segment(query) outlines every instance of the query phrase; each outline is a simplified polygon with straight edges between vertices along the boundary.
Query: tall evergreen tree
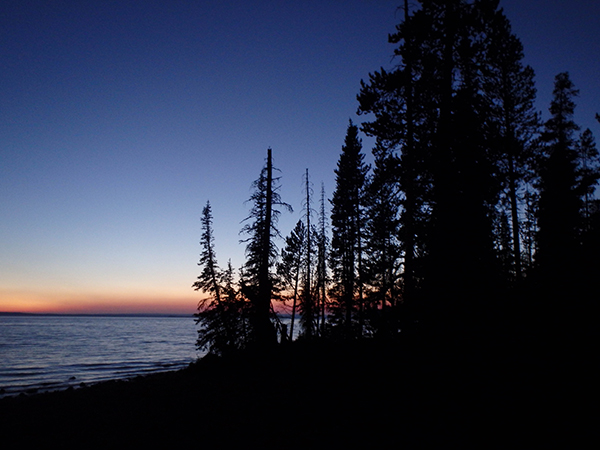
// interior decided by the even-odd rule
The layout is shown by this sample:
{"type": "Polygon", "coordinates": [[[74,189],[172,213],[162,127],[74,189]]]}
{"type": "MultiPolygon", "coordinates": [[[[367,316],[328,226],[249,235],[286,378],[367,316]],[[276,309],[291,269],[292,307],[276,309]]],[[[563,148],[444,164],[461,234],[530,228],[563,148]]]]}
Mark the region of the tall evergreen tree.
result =
{"type": "Polygon", "coordinates": [[[580,334],[586,342],[598,342],[597,323],[597,290],[595,284],[596,277],[600,271],[600,224],[600,201],[597,197],[596,191],[600,177],[600,156],[596,147],[594,138],[590,130],[586,129],[581,135],[577,143],[578,163],[577,167],[578,171],[577,175],[578,191],[583,201],[581,235],[581,241],[582,251],[580,256],[581,261],[578,265],[576,284],[578,285],[576,290],[578,298],[576,324],[581,329],[580,334]]]}
{"type": "Polygon", "coordinates": [[[220,271],[216,259],[214,248],[212,224],[213,219],[210,204],[208,200],[202,211],[201,221],[202,233],[200,242],[202,250],[198,264],[202,269],[200,274],[192,286],[195,290],[200,290],[210,296],[199,301],[196,317],[196,324],[200,325],[196,345],[199,350],[207,348],[212,352],[219,353],[222,349],[222,343],[226,335],[224,318],[222,314],[221,301],[220,271]]]}
{"type": "MultiPolygon", "coordinates": [[[[497,1],[484,1],[480,3],[479,19],[485,31],[483,45],[487,60],[483,72],[485,76],[485,94],[491,107],[491,113],[488,118],[492,141],[498,144],[493,150],[498,163],[497,172],[502,188],[501,209],[507,204],[511,227],[512,257],[507,261],[507,249],[503,249],[502,258],[505,266],[517,281],[522,277],[520,218],[519,214],[522,204],[522,190],[532,169],[533,145],[538,129],[539,117],[534,105],[536,93],[533,68],[523,65],[523,47],[519,39],[512,33],[510,23],[502,11],[497,9],[497,1]],[[505,262],[511,262],[507,267],[505,262]],[[497,134],[497,139],[492,138],[497,134]]],[[[508,214],[501,210],[501,216],[508,214]]]]}
{"type": "Polygon", "coordinates": [[[559,285],[566,289],[571,282],[569,273],[577,256],[577,251],[581,221],[582,200],[577,188],[577,157],[575,133],[579,128],[573,120],[575,105],[574,99],[578,94],[567,72],[556,75],[550,110],[551,117],[546,121],[542,135],[544,153],[540,162],[538,219],[539,223],[537,265],[544,279],[553,281],[554,286],[559,285]]]}
{"type": "Polygon", "coordinates": [[[585,223],[583,227],[585,231],[588,229],[590,220],[594,194],[600,175],[600,156],[596,146],[595,140],[591,131],[588,127],[580,136],[576,144],[577,160],[577,189],[583,200],[583,207],[582,212],[585,223]]]}
{"type": "Polygon", "coordinates": [[[321,190],[320,205],[318,222],[317,243],[317,283],[318,307],[319,311],[318,315],[319,329],[320,334],[323,335],[326,321],[327,295],[327,288],[329,280],[327,272],[327,260],[329,241],[327,234],[327,218],[325,208],[325,189],[322,183],[321,190]]]}
{"type": "Polygon", "coordinates": [[[304,254],[302,294],[300,300],[300,311],[301,315],[300,320],[302,328],[302,333],[304,337],[311,338],[316,334],[317,330],[318,311],[316,306],[313,285],[313,273],[314,269],[313,256],[315,245],[315,230],[311,223],[312,213],[312,189],[310,185],[308,169],[306,169],[304,184],[305,184],[304,215],[306,234],[306,244],[304,248],[304,254]]]}
{"type": "Polygon", "coordinates": [[[433,197],[429,276],[430,294],[436,309],[436,327],[446,327],[452,322],[453,331],[468,330],[484,321],[481,315],[487,306],[484,301],[493,287],[497,271],[493,248],[493,208],[497,201],[498,185],[494,175],[496,169],[490,136],[487,130],[486,118],[490,115],[490,106],[485,97],[485,74],[481,72],[487,60],[483,44],[489,36],[479,20],[479,2],[452,1],[448,2],[432,2],[430,13],[434,30],[428,40],[431,44],[440,46],[439,59],[439,114],[433,140],[434,157],[432,161],[433,197]],[[459,301],[450,302],[442,299],[449,295],[459,301]]]}
{"type": "Polygon", "coordinates": [[[363,194],[368,167],[364,162],[364,157],[361,140],[358,136],[358,128],[350,121],[341,154],[335,171],[336,175],[336,188],[333,194],[331,215],[332,237],[330,256],[330,263],[333,274],[333,285],[330,292],[333,301],[332,306],[333,320],[335,325],[342,326],[345,337],[351,337],[362,331],[357,329],[360,323],[360,316],[362,304],[361,297],[361,275],[360,271],[362,254],[361,241],[361,236],[363,232],[363,194]]]}
{"type": "Polygon", "coordinates": [[[302,270],[303,258],[305,254],[305,248],[307,244],[306,228],[303,222],[299,220],[289,236],[285,238],[285,246],[281,251],[281,257],[280,261],[277,265],[277,272],[282,278],[285,285],[285,289],[291,290],[292,302],[292,310],[289,337],[290,341],[293,337],[298,297],[300,289],[300,283],[302,276],[302,270]]]}
{"type": "Polygon", "coordinates": [[[537,232],[538,228],[537,223],[537,206],[539,197],[538,193],[532,186],[528,186],[525,191],[523,198],[524,204],[523,208],[524,212],[524,219],[522,225],[522,238],[524,246],[524,254],[523,267],[528,274],[534,266],[535,255],[537,252],[537,232]]]}
{"type": "Polygon", "coordinates": [[[575,134],[579,127],[574,121],[575,97],[579,94],[567,72],[556,75],[550,110],[550,118],[546,121],[542,136],[543,156],[540,162],[538,216],[539,229],[537,239],[538,250],[536,258],[538,301],[533,303],[541,331],[540,335],[557,350],[572,353],[573,349],[588,349],[597,327],[595,316],[596,302],[595,288],[593,281],[598,272],[597,253],[600,249],[597,234],[599,230],[586,219],[585,201],[598,179],[598,156],[595,150],[591,133],[584,132],[578,140],[575,134]]]}
{"type": "Polygon", "coordinates": [[[259,349],[264,349],[276,342],[276,331],[270,319],[272,307],[271,301],[276,284],[276,277],[272,270],[277,258],[277,250],[274,239],[281,236],[276,226],[280,213],[277,206],[291,210],[290,206],[282,202],[278,190],[277,178],[273,176],[272,152],[269,147],[266,164],[259,177],[254,183],[254,192],[249,200],[253,203],[249,216],[244,220],[248,222],[243,228],[241,232],[250,236],[241,242],[247,242],[246,253],[246,260],[243,271],[244,277],[243,293],[249,300],[252,306],[251,320],[253,341],[259,349]]]}
{"type": "Polygon", "coordinates": [[[373,151],[375,158],[374,171],[366,187],[365,203],[366,207],[365,248],[365,282],[370,288],[368,295],[371,324],[375,332],[386,333],[398,328],[394,323],[398,305],[400,301],[401,281],[401,249],[399,239],[399,219],[400,203],[399,188],[396,177],[398,162],[390,151],[377,145],[373,151]]]}
{"type": "Polygon", "coordinates": [[[220,270],[217,263],[214,247],[214,242],[212,224],[213,219],[211,207],[208,200],[202,211],[201,223],[202,231],[201,239],[200,243],[202,247],[202,251],[200,256],[200,260],[198,264],[202,270],[196,281],[192,286],[195,290],[201,290],[206,293],[214,294],[215,302],[221,302],[220,293],[221,289],[219,281],[220,275],[220,270]]]}
{"type": "Polygon", "coordinates": [[[208,349],[210,353],[221,354],[245,347],[247,340],[247,328],[244,302],[240,300],[233,286],[231,263],[229,262],[228,268],[224,273],[219,269],[214,248],[214,243],[212,223],[213,218],[210,203],[208,202],[203,209],[201,218],[202,234],[201,242],[202,250],[198,265],[203,268],[197,280],[192,286],[195,290],[199,290],[210,295],[199,301],[196,317],[196,324],[200,325],[196,346],[200,349],[208,349]]]}
{"type": "Polygon", "coordinates": [[[399,61],[393,71],[381,70],[370,75],[369,83],[362,83],[359,112],[373,113],[376,119],[362,125],[365,133],[377,137],[377,145],[398,153],[398,182],[402,195],[400,219],[400,237],[405,263],[405,301],[427,295],[428,314],[435,325],[452,324],[453,331],[460,327],[457,317],[463,317],[462,326],[482,322],[477,317],[487,313],[483,298],[498,285],[499,261],[494,247],[497,215],[496,208],[503,192],[507,198],[512,223],[514,272],[520,272],[519,191],[527,167],[526,148],[535,129],[533,71],[522,64],[522,47],[510,30],[510,26],[495,0],[431,0],[423,2],[410,14],[406,0],[404,20],[389,40],[398,46],[394,52],[399,61]]]}
{"type": "Polygon", "coordinates": [[[372,113],[376,119],[362,124],[362,130],[368,135],[376,137],[378,147],[392,154],[397,162],[397,173],[387,172],[394,177],[401,193],[400,202],[399,240],[403,257],[403,304],[404,328],[414,322],[421,306],[419,299],[424,277],[424,264],[427,260],[430,246],[433,191],[433,140],[438,119],[438,93],[433,91],[439,84],[439,67],[435,49],[440,47],[427,44],[428,34],[432,29],[432,20],[425,4],[411,16],[409,9],[409,1],[404,1],[404,20],[389,37],[389,42],[398,45],[394,52],[398,64],[391,72],[384,69],[369,75],[369,83],[361,82],[361,91],[359,95],[359,114],[372,113]]]}

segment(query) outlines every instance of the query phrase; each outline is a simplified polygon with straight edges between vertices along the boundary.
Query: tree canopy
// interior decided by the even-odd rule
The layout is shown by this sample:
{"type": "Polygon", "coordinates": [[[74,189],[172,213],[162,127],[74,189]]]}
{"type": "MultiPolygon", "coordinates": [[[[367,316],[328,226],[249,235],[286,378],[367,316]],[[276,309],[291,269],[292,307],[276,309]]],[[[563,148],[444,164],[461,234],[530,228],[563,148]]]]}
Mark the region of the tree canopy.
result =
{"type": "MultiPolygon", "coordinates": [[[[576,89],[567,72],[557,74],[548,119],[543,124],[535,107],[536,90],[533,69],[524,63],[524,49],[497,0],[418,1],[412,4],[405,0],[403,19],[388,39],[394,47],[394,67],[378,69],[359,85],[358,114],[367,117],[359,127],[350,120],[334,172],[336,185],[329,200],[331,214],[327,215],[324,188],[317,220],[312,217],[313,193],[306,173],[303,215],[286,238],[281,253],[277,249],[279,207],[289,208],[280,199],[269,148],[266,164],[254,185],[250,212],[243,227],[247,255],[235,290],[251,341],[262,347],[275,342],[278,329],[281,340],[293,339],[299,311],[302,337],[353,339],[418,334],[433,339],[459,338],[462,342],[476,342],[480,336],[498,334],[510,323],[519,328],[535,315],[555,318],[569,296],[583,297],[593,278],[593,265],[584,261],[598,258],[599,204],[595,191],[600,177],[600,158],[591,129],[580,133],[574,118],[576,89]],[[275,298],[291,306],[290,329],[288,334],[273,306],[275,298]],[[372,167],[366,163],[360,131],[373,139],[372,167]],[[519,306],[506,307],[509,298],[519,306]]],[[[201,274],[194,286],[209,294],[217,306],[232,284],[226,290],[213,252],[209,209],[203,221],[201,274]]]]}

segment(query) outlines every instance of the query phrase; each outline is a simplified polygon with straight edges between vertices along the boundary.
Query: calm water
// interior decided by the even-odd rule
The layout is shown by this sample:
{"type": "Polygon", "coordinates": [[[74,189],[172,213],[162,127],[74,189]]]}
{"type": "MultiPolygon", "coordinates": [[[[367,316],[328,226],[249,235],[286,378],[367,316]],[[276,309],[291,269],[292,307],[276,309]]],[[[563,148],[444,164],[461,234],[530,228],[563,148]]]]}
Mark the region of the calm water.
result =
{"type": "Polygon", "coordinates": [[[109,379],[126,378],[161,371],[181,369],[202,355],[195,350],[197,332],[193,317],[86,316],[0,316],[0,396],[9,395],[25,391],[63,389],[71,386],[78,387],[82,382],[91,383],[109,379]]]}

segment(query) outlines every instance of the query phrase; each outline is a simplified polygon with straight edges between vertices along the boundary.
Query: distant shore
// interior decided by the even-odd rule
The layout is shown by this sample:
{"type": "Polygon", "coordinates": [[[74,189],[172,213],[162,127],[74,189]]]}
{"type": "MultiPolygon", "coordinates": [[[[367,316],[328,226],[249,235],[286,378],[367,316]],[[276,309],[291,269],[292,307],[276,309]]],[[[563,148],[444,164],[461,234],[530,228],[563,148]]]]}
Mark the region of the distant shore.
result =
{"type": "Polygon", "coordinates": [[[107,317],[188,317],[193,318],[194,314],[168,313],[43,313],[21,312],[4,312],[0,311],[0,316],[62,316],[107,317]]]}

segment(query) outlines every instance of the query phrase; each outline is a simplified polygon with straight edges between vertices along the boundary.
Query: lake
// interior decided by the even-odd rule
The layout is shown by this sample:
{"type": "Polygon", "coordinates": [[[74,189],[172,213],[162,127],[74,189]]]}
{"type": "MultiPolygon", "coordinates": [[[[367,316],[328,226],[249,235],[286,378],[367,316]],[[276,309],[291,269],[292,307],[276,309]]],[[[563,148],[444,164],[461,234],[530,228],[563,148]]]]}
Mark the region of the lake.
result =
{"type": "Polygon", "coordinates": [[[77,387],[82,383],[88,384],[111,379],[122,379],[156,372],[181,369],[204,354],[195,349],[197,330],[193,316],[87,316],[57,315],[0,315],[0,396],[11,395],[23,392],[37,392],[77,387]]]}

